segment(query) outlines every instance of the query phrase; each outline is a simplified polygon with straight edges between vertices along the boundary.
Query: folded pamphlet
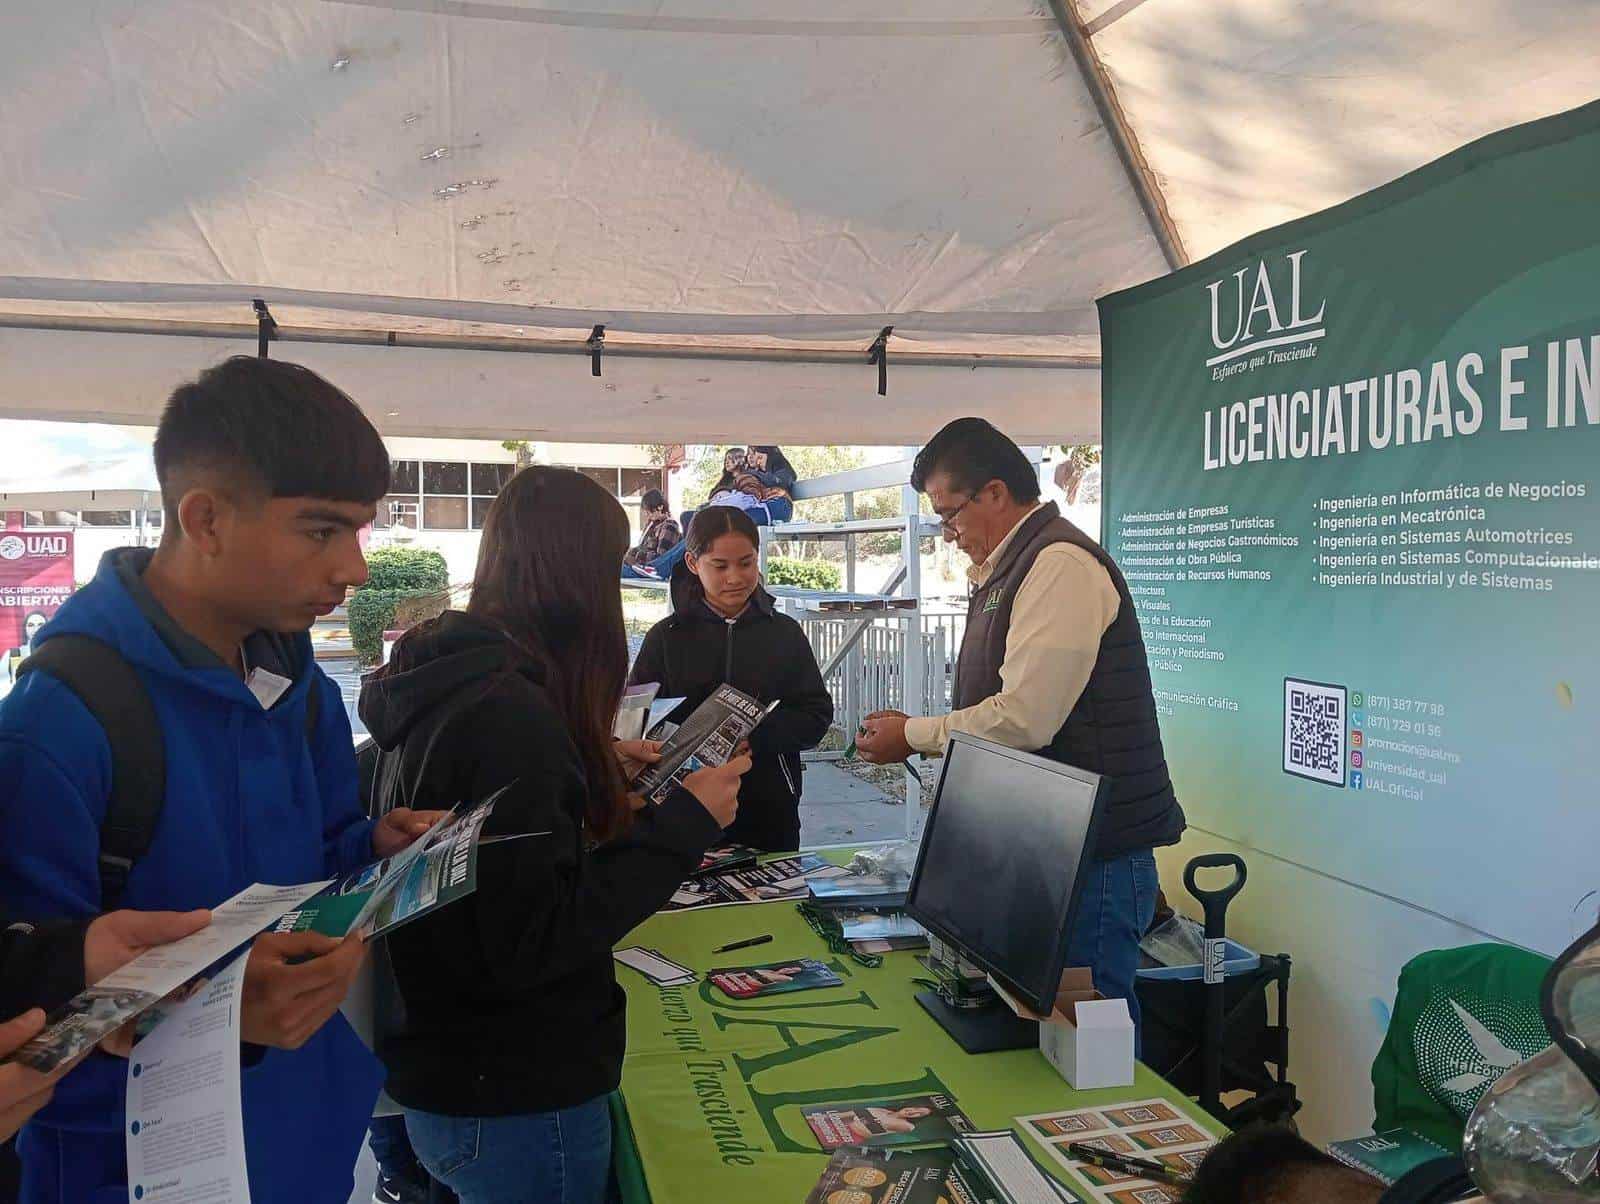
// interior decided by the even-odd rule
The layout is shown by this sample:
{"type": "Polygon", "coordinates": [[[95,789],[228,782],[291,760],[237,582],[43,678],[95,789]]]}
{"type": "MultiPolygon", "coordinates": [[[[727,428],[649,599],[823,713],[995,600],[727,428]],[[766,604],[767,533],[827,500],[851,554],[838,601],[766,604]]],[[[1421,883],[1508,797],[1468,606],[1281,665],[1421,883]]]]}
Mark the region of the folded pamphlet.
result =
{"type": "Polygon", "coordinates": [[[909,874],[894,871],[868,874],[857,874],[846,871],[843,875],[811,883],[812,900],[819,906],[827,908],[898,908],[904,906],[909,888],[909,874]]]}
{"type": "Polygon", "coordinates": [[[282,916],[272,928],[277,932],[314,931],[339,938],[357,931],[370,941],[476,890],[477,861],[483,827],[507,786],[485,800],[467,809],[453,809],[398,855],[373,863],[342,878],[305,903],[282,916]]]}
{"type": "Polygon", "coordinates": [[[758,862],[760,854],[758,850],[742,845],[731,845],[708,850],[703,856],[699,867],[690,877],[697,878],[713,874],[748,868],[758,862]]]}
{"type": "Polygon", "coordinates": [[[369,940],[472,891],[476,884],[476,849],[482,825],[499,793],[472,808],[447,814],[401,853],[336,880],[285,886],[254,884],[212,909],[211,924],[181,940],[149,950],[79,994],[51,1014],[47,1028],[7,1058],[46,1073],[79,1056],[263,932],[313,930],[337,937],[360,931],[369,940]]]}
{"type": "Polygon", "coordinates": [[[659,987],[683,985],[696,981],[698,977],[695,972],[652,949],[635,946],[614,951],[613,958],[619,963],[641,973],[655,985],[659,987]]]}
{"type": "Polygon", "coordinates": [[[843,985],[843,980],[823,962],[814,958],[800,958],[748,967],[733,967],[713,970],[708,973],[708,980],[729,997],[740,1000],[843,985]]]}
{"type": "Polygon", "coordinates": [[[741,869],[692,877],[681,885],[662,910],[671,911],[712,906],[802,900],[807,897],[810,884],[846,873],[844,868],[832,864],[816,854],[802,854],[775,859],[741,869]]]}
{"type": "Polygon", "coordinates": [[[850,1101],[803,1107],[800,1112],[823,1150],[830,1151],[847,1146],[881,1147],[926,1145],[948,1141],[974,1127],[950,1095],[930,1094],[889,1100],[850,1101]]]}
{"type": "Polygon", "coordinates": [[[660,688],[659,682],[627,687],[616,714],[613,726],[613,737],[620,741],[633,741],[642,739],[647,728],[652,705],[660,688]]]}
{"type": "Polygon", "coordinates": [[[178,941],[149,950],[79,994],[51,1014],[47,1027],[7,1058],[42,1072],[49,1072],[85,1052],[272,925],[282,915],[328,886],[326,881],[287,887],[252,885],[214,908],[209,926],[178,941]]]}
{"type": "Polygon", "coordinates": [[[664,741],[659,762],[644,769],[631,783],[631,789],[651,803],[659,805],[683,779],[699,769],[723,765],[778,703],[764,704],[731,686],[721,685],[664,741]]]}

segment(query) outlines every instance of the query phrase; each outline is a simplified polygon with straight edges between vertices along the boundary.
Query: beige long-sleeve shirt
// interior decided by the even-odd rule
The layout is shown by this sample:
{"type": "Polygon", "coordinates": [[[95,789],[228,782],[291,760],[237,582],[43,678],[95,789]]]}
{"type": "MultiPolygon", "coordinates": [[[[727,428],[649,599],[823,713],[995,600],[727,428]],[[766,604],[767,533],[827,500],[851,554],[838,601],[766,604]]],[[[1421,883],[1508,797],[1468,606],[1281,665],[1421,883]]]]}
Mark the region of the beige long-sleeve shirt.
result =
{"type": "MultiPolygon", "coordinates": [[[[941,755],[953,731],[965,732],[1015,749],[1032,750],[1045,746],[1061,728],[1086,685],[1098,654],[1100,641],[1118,613],[1120,598],[1107,572],[1090,553],[1074,545],[1059,542],[1043,549],[1017,589],[1000,673],[1001,691],[975,705],[938,717],[913,718],[906,723],[906,740],[915,750],[930,755],[941,755]]],[[[1023,516],[981,566],[968,569],[974,588],[983,588],[1027,515],[1023,516]]]]}

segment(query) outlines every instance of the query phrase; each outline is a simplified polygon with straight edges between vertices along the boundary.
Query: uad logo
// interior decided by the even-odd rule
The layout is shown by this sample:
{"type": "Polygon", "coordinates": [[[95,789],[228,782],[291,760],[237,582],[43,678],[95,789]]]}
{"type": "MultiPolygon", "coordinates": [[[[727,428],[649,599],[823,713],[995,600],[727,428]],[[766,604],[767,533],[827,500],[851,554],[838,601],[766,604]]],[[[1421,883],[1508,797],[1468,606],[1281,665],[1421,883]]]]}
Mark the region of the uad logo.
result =
{"type": "Polygon", "coordinates": [[[1302,295],[1303,249],[1284,255],[1284,265],[1275,263],[1270,270],[1266,259],[1257,261],[1247,301],[1246,277],[1252,275],[1249,266],[1232,273],[1233,289],[1225,289],[1226,278],[1208,284],[1211,341],[1218,353],[1205,361],[1208,367],[1238,359],[1258,350],[1312,342],[1322,337],[1326,300],[1321,300],[1314,314],[1304,314],[1302,295]]]}
{"type": "Polygon", "coordinates": [[[67,551],[67,539],[62,535],[24,535],[8,534],[0,537],[0,559],[13,561],[28,557],[55,557],[65,555],[67,551]]]}

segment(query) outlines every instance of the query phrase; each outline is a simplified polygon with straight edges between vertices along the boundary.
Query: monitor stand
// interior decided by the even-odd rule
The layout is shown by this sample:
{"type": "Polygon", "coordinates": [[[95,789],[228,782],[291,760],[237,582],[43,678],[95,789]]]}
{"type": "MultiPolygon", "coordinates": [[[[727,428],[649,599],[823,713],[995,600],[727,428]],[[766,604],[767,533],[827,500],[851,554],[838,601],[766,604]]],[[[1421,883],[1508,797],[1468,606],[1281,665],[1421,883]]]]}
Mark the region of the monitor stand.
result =
{"type": "Polygon", "coordinates": [[[973,1054],[1020,1049],[1037,1049],[1039,1040],[1038,1023],[1020,1018],[998,999],[980,1008],[959,1008],[951,1006],[934,990],[923,990],[915,995],[916,1000],[966,1053],[973,1054]]]}

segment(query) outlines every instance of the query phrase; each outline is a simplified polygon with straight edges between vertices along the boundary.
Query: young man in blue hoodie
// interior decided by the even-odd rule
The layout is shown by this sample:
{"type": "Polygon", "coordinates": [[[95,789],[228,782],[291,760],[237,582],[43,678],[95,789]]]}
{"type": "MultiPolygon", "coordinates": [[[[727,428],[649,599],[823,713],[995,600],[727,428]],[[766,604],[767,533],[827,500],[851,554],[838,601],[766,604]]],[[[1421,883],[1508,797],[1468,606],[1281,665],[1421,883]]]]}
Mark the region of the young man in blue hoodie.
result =
{"type": "MultiPolygon", "coordinates": [[[[27,675],[0,707],[0,907],[30,917],[86,918],[112,906],[183,910],[213,906],[254,882],[290,884],[332,877],[404,848],[433,816],[405,811],[374,826],[360,808],[351,731],[338,689],[315,665],[307,629],[367,578],[358,536],[388,488],[390,465],[379,434],[346,395],[303,366],[237,356],[174,392],[158,427],[153,454],[166,508],[161,547],[107,552],[94,581],[63,606],[38,643],[78,634],[111,646],[133,670],[154,708],[164,745],[165,793],[148,850],[128,869],[119,900],[104,900],[98,854],[113,781],[111,742],[78,693],[44,669],[27,675]]],[[[381,1068],[336,1011],[361,961],[361,942],[299,934],[261,936],[251,948],[243,992],[242,1098],[250,1187],[257,1201],[343,1201],[381,1080],[381,1068]]],[[[60,1081],[53,1100],[20,1133],[24,1204],[77,1204],[128,1200],[124,1148],[125,1061],[98,1051],[60,1081]]]]}

